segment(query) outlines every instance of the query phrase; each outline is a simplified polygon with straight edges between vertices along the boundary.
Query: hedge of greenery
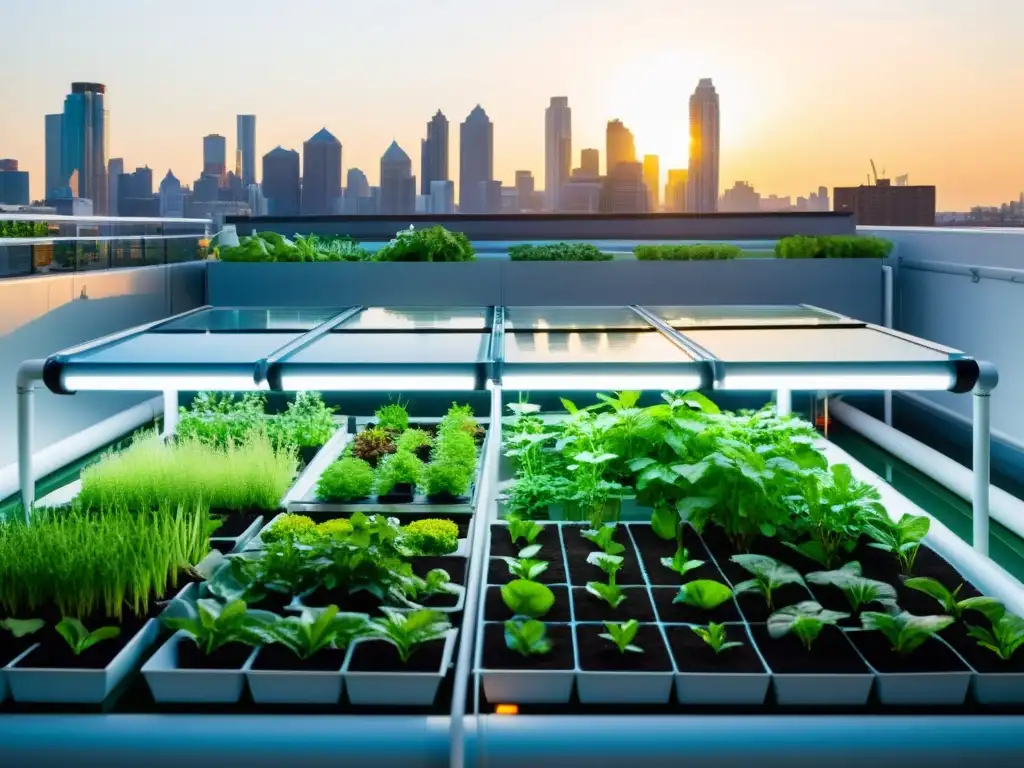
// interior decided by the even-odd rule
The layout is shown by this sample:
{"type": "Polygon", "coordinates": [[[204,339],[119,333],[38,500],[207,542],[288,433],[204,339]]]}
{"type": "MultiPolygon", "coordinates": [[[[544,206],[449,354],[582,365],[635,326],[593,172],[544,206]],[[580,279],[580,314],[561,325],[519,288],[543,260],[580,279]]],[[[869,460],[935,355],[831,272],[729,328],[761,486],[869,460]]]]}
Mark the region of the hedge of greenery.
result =
{"type": "Polygon", "coordinates": [[[602,252],[595,245],[584,243],[570,243],[563,242],[543,245],[516,245],[509,248],[510,259],[514,261],[608,261],[614,258],[612,254],[602,252]]]}
{"type": "Polygon", "coordinates": [[[738,258],[743,253],[741,248],[727,244],[699,244],[695,245],[642,245],[634,248],[634,254],[638,260],[724,260],[738,258]]]}
{"type": "Polygon", "coordinates": [[[45,237],[49,234],[48,225],[44,222],[0,221],[0,238],[22,238],[45,237]]]}
{"type": "Polygon", "coordinates": [[[213,251],[214,257],[226,262],[348,262],[391,261],[450,262],[475,260],[475,253],[468,239],[464,234],[447,230],[440,226],[417,230],[412,227],[397,233],[395,238],[375,253],[363,248],[350,237],[322,237],[312,234],[306,236],[296,235],[292,240],[274,232],[263,232],[239,238],[239,245],[230,247],[217,245],[213,251]]]}
{"type": "Polygon", "coordinates": [[[776,258],[798,259],[817,258],[886,258],[891,251],[893,244],[885,239],[869,236],[848,235],[844,236],[793,236],[784,238],[778,241],[775,248],[776,258]]]}

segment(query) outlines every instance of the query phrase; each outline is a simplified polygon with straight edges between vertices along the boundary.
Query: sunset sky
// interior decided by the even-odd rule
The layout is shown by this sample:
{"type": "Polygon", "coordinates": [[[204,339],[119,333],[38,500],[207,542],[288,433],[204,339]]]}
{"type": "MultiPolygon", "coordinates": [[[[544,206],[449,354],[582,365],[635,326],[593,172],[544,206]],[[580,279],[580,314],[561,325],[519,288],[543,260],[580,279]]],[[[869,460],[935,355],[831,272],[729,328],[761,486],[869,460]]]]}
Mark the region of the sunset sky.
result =
{"type": "Polygon", "coordinates": [[[1024,188],[1024,7],[1022,0],[700,0],[359,0],[88,0],[0,0],[0,157],[15,157],[32,175],[32,196],[44,193],[44,114],[59,111],[72,80],[104,82],[110,114],[110,157],[123,157],[127,168],[149,164],[158,179],[169,169],[190,185],[201,169],[201,136],[223,133],[233,159],[236,113],[256,113],[258,156],[279,144],[294,149],[324,125],[342,141],[344,170],[357,165],[377,184],[380,156],[393,138],[408,152],[419,174],[419,146],[428,119],[439,107],[451,120],[451,176],[458,179],[458,125],[478,101],[495,122],[495,176],[510,185],[516,169],[529,169],[544,184],[544,110],[553,95],[567,95],[572,111],[574,166],[583,147],[603,147],[606,120],[619,117],[635,133],[638,153],[660,154],[662,171],[687,164],[687,99],[701,77],[712,77],[722,102],[722,188],[747,179],[763,194],[806,195],[812,188],[865,182],[871,157],[892,176],[909,172],[911,183],[937,184],[940,211],[1015,200],[1024,188]]]}

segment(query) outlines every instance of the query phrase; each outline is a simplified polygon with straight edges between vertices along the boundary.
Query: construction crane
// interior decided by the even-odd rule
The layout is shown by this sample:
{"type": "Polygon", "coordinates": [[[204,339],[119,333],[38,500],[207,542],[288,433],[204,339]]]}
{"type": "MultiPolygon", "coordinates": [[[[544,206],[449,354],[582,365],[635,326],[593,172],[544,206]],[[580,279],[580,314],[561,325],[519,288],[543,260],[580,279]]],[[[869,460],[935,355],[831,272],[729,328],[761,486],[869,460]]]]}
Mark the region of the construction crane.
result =
{"type": "Polygon", "coordinates": [[[878,182],[878,175],[875,164],[873,159],[870,159],[871,169],[872,169],[873,179],[876,186],[878,182]]]}

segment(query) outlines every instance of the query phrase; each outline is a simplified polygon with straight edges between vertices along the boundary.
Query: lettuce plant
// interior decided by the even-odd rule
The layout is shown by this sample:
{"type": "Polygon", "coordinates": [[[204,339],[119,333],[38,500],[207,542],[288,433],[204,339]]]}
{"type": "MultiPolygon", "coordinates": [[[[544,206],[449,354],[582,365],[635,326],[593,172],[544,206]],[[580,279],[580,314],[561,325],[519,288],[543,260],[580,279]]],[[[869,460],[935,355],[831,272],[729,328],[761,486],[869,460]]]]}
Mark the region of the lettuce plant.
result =
{"type": "Polygon", "coordinates": [[[959,593],[963,587],[963,583],[951,592],[935,579],[926,577],[917,577],[904,580],[904,586],[924,593],[935,599],[940,605],[944,613],[951,616],[958,621],[962,619],[964,612],[970,610],[979,612],[991,621],[994,621],[1006,612],[1002,603],[994,598],[982,596],[967,598],[958,601],[959,593]]]}
{"type": "Polygon", "coordinates": [[[425,643],[441,639],[452,627],[444,613],[427,609],[422,609],[405,612],[382,606],[383,617],[371,619],[366,626],[365,637],[383,640],[391,644],[396,650],[402,663],[407,663],[412,654],[425,643]]]}
{"type": "Polygon", "coordinates": [[[350,451],[352,455],[365,461],[373,467],[377,466],[381,459],[387,455],[395,453],[397,449],[391,432],[379,427],[365,429],[357,433],[353,438],[350,451]]]}
{"type": "Polygon", "coordinates": [[[414,453],[421,449],[427,448],[431,446],[433,441],[429,433],[424,430],[415,428],[407,428],[402,432],[397,441],[396,445],[399,450],[406,450],[414,453]]]}
{"type": "Polygon", "coordinates": [[[346,456],[339,459],[324,470],[317,483],[317,498],[324,501],[345,503],[365,498],[373,491],[373,470],[367,462],[353,456],[346,456]]]}
{"type": "Polygon", "coordinates": [[[989,617],[991,621],[991,629],[986,629],[980,626],[968,625],[968,634],[977,641],[979,646],[996,654],[1001,660],[1008,661],[1024,644],[1024,619],[1008,612],[1004,612],[999,618],[989,617]]]}
{"type": "Polygon", "coordinates": [[[904,611],[899,613],[892,614],[876,612],[865,612],[861,614],[861,622],[865,629],[881,632],[889,642],[893,651],[901,655],[906,655],[914,651],[930,638],[953,623],[954,619],[949,616],[934,615],[918,616],[904,611]]]}
{"type": "Polygon", "coordinates": [[[547,637],[545,624],[534,619],[520,620],[513,619],[505,622],[504,627],[504,635],[507,648],[527,657],[537,655],[545,655],[551,651],[552,643],[547,637]]]}
{"type": "Polygon", "coordinates": [[[195,602],[175,600],[170,603],[162,618],[163,623],[172,630],[186,632],[204,655],[208,655],[231,642],[254,646],[263,643],[268,637],[267,628],[280,620],[278,616],[268,611],[250,610],[244,601],[236,600],[225,605],[214,599],[206,598],[195,602]]]}
{"type": "Polygon", "coordinates": [[[767,628],[771,637],[777,639],[789,634],[795,635],[809,652],[814,642],[826,626],[835,625],[840,621],[849,617],[849,614],[824,609],[815,601],[804,601],[797,604],[783,608],[773,613],[767,620],[767,628]]]}
{"type": "Polygon", "coordinates": [[[706,611],[713,610],[729,599],[733,593],[729,587],[717,581],[700,579],[692,581],[682,585],[677,596],[673,599],[673,603],[682,603],[706,611]]]}
{"type": "Polygon", "coordinates": [[[544,527],[531,519],[512,519],[508,520],[508,531],[511,542],[514,546],[522,540],[527,546],[533,545],[539,535],[544,529],[544,527]]]}
{"type": "Polygon", "coordinates": [[[782,586],[789,584],[797,584],[805,587],[805,581],[795,569],[765,555],[742,554],[731,556],[731,560],[745,569],[754,577],[735,585],[735,594],[754,593],[762,595],[765,599],[769,610],[773,609],[773,595],[775,590],[782,586]]]}
{"type": "Polygon", "coordinates": [[[621,555],[625,550],[625,546],[614,540],[617,527],[617,523],[609,523],[596,528],[584,529],[581,533],[582,537],[599,547],[602,552],[608,555],[621,555]]]}
{"type": "Polygon", "coordinates": [[[624,654],[628,652],[637,653],[643,653],[643,649],[633,643],[639,628],[639,623],[634,618],[620,623],[605,621],[604,625],[607,631],[598,636],[613,643],[620,653],[624,654]]]}
{"type": "Polygon", "coordinates": [[[847,599],[853,612],[858,613],[863,605],[874,602],[887,607],[894,606],[898,595],[893,586],[885,582],[869,579],[862,576],[860,564],[855,561],[845,564],[842,568],[832,571],[814,572],[807,575],[806,580],[812,584],[833,586],[841,590],[847,599]]]}
{"type": "Polygon", "coordinates": [[[873,539],[869,546],[891,553],[897,557],[904,574],[911,573],[921,543],[928,533],[930,522],[928,517],[905,514],[897,521],[891,521],[888,517],[880,516],[865,527],[865,533],[873,539]]]}
{"type": "Polygon", "coordinates": [[[702,560],[690,559],[687,548],[683,547],[678,547],[672,558],[661,558],[660,561],[663,566],[677,573],[682,576],[691,570],[699,568],[706,562],[702,560]]]}
{"type": "Polygon", "coordinates": [[[510,575],[516,578],[534,581],[547,569],[550,564],[546,561],[534,559],[534,555],[538,554],[541,547],[535,544],[524,548],[520,551],[517,558],[507,557],[500,558],[507,564],[510,575]]]}
{"type": "Polygon", "coordinates": [[[598,567],[608,575],[608,583],[592,581],[587,583],[586,588],[587,592],[608,603],[613,609],[618,607],[625,600],[626,596],[622,589],[616,584],[616,574],[622,568],[623,560],[622,556],[608,554],[601,552],[593,552],[588,555],[587,562],[598,567]]]}
{"type": "Polygon", "coordinates": [[[364,614],[348,613],[339,613],[338,606],[332,605],[320,610],[305,608],[299,616],[291,616],[280,618],[266,626],[264,631],[269,642],[281,644],[290,650],[301,659],[309,659],[323,649],[343,649],[364,632],[368,621],[368,616],[364,614]]]}
{"type": "Polygon", "coordinates": [[[438,556],[450,554],[458,549],[458,525],[453,521],[448,519],[426,518],[412,521],[401,529],[401,544],[414,555],[427,556],[438,556]]]}
{"type": "Polygon", "coordinates": [[[513,615],[534,618],[540,618],[549,612],[555,601],[555,597],[552,591],[546,586],[537,582],[523,579],[514,579],[500,588],[501,595],[504,602],[513,615]]]}
{"type": "Polygon", "coordinates": [[[67,643],[73,652],[75,656],[79,656],[84,652],[98,643],[119,637],[121,630],[116,626],[104,626],[90,632],[80,620],[73,618],[65,617],[55,626],[56,630],[67,643]]]}
{"type": "Polygon", "coordinates": [[[697,626],[692,627],[693,632],[697,634],[714,652],[717,655],[728,649],[744,646],[741,641],[727,641],[725,625],[718,623],[709,623],[706,628],[697,626]]]}

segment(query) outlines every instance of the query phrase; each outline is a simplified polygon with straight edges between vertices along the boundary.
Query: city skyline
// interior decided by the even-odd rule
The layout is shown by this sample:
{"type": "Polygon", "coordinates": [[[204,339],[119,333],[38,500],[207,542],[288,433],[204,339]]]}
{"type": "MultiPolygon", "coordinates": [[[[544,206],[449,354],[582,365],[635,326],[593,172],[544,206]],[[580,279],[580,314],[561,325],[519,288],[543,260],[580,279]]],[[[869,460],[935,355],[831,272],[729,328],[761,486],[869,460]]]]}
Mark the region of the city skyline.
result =
{"type": "MultiPolygon", "coordinates": [[[[197,138],[214,132],[233,139],[237,114],[258,114],[257,159],[277,144],[293,149],[324,124],[345,146],[345,166],[373,171],[391,138],[410,151],[420,145],[424,121],[439,109],[457,123],[479,101],[494,123],[494,177],[510,186],[516,170],[530,169],[543,186],[545,153],[544,114],[552,96],[566,95],[572,108],[574,166],[578,147],[602,147],[606,121],[619,118],[635,133],[637,154],[658,154],[664,186],[667,169],[687,167],[687,99],[701,77],[712,77],[722,102],[721,190],[740,178],[783,195],[801,194],[822,183],[834,186],[862,183],[872,157],[892,175],[909,173],[913,181],[938,185],[940,210],[1017,199],[1024,176],[1024,156],[1017,148],[1024,129],[1024,103],[1005,94],[1022,92],[1024,78],[1011,31],[1024,26],[1024,7],[1004,0],[983,0],[962,9],[913,0],[890,3],[866,0],[855,7],[835,8],[803,0],[782,0],[768,7],[732,0],[710,7],[646,0],[629,7],[605,2],[547,4],[526,0],[512,9],[491,8],[450,0],[437,9],[396,1],[357,7],[298,0],[284,8],[258,1],[203,4],[182,0],[170,14],[110,2],[37,4],[8,0],[4,16],[15,28],[47,28],[47,48],[61,54],[41,57],[32,36],[9,36],[0,54],[0,66],[19,75],[0,81],[0,99],[13,106],[0,127],[0,156],[15,158],[31,175],[32,197],[44,196],[44,115],[56,113],[71,81],[101,81],[109,88],[110,155],[191,180],[198,171],[197,138]],[[386,26],[397,36],[444,40],[443,55],[432,55],[426,67],[414,44],[387,56],[374,55],[373,36],[357,32],[386,26]],[[219,29],[230,41],[166,68],[164,54],[192,36],[199,17],[206,28],[219,29]],[[249,56],[238,46],[256,39],[302,40],[303,57],[249,56]],[[365,67],[333,67],[337,29],[346,29],[347,59],[373,62],[365,67]],[[82,37],[119,40],[117,46],[80,46],[82,37]],[[544,58],[536,52],[561,45],[567,54],[544,58]],[[876,50],[875,36],[893,41],[876,50]],[[729,35],[716,33],[728,19],[729,35]]],[[[459,179],[458,154],[453,146],[449,177],[459,179]]],[[[420,174],[419,152],[412,152],[414,175],[420,174]]]]}

